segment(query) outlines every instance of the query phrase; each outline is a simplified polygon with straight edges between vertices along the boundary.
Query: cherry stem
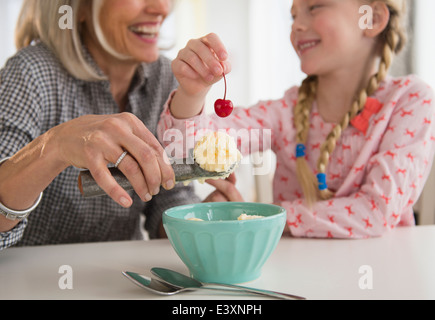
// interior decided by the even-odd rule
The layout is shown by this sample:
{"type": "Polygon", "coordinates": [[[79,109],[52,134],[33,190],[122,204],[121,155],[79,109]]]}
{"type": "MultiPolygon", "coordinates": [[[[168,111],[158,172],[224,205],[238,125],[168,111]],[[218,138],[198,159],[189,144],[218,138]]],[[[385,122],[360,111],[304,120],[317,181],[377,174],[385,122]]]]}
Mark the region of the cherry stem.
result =
{"type": "Polygon", "coordinates": [[[223,73],[223,77],[225,86],[224,99],[222,100],[226,100],[227,87],[225,73],[223,73]]]}

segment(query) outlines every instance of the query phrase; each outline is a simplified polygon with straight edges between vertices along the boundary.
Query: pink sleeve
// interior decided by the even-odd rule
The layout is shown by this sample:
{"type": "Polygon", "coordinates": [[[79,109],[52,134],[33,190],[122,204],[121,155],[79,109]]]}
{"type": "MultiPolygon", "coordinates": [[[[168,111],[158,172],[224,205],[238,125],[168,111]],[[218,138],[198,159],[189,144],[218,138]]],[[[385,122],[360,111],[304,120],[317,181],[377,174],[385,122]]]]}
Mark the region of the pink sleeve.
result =
{"type": "Polygon", "coordinates": [[[389,117],[389,121],[378,135],[371,135],[365,139],[372,139],[376,136],[380,138],[379,148],[373,151],[367,163],[356,164],[351,174],[362,168],[366,169],[362,184],[349,193],[341,192],[333,199],[316,203],[312,209],[308,209],[301,201],[285,201],[281,204],[288,210],[288,222],[292,235],[303,237],[342,238],[363,238],[380,236],[387,231],[399,226],[414,225],[413,207],[421,193],[429,174],[434,156],[435,144],[435,117],[432,90],[420,82],[420,87],[410,88],[402,93],[399,99],[392,101],[384,113],[371,120],[380,123],[389,117]]]}

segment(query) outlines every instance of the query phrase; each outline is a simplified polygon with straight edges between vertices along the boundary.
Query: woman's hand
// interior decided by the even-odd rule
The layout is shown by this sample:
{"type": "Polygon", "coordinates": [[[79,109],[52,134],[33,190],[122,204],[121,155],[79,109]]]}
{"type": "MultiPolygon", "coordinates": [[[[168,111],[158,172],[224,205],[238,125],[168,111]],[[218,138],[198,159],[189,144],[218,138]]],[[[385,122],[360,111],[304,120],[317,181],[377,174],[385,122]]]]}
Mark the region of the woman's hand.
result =
{"type": "Polygon", "coordinates": [[[227,201],[235,202],[245,202],[242,196],[238,190],[235,185],[236,183],[236,178],[234,173],[224,180],[222,179],[215,180],[209,179],[211,180],[206,180],[207,183],[215,187],[217,189],[211,193],[203,202],[229,202],[227,201]]]}
{"type": "Polygon", "coordinates": [[[177,57],[172,64],[173,72],[179,83],[179,87],[171,103],[171,111],[176,118],[188,118],[197,115],[201,110],[203,106],[205,97],[212,85],[222,79],[223,73],[228,74],[231,70],[231,66],[228,60],[228,54],[224,45],[216,34],[211,33],[201,38],[192,40],[187,43],[186,47],[180,51],[177,57]],[[185,110],[185,106],[189,106],[189,110],[185,110]]]}
{"type": "Polygon", "coordinates": [[[131,206],[132,200],[128,193],[114,180],[107,167],[109,163],[116,163],[124,151],[128,152],[127,156],[122,160],[118,167],[128,179],[136,192],[143,201],[148,201],[159,192],[161,184],[166,189],[172,189],[175,184],[175,175],[163,148],[154,136],[137,117],[129,113],[124,113],[115,115],[89,115],[72,120],[52,129],[60,159],[68,166],[72,166],[89,169],[93,177],[100,187],[115,201],[125,207],[131,206]]]}

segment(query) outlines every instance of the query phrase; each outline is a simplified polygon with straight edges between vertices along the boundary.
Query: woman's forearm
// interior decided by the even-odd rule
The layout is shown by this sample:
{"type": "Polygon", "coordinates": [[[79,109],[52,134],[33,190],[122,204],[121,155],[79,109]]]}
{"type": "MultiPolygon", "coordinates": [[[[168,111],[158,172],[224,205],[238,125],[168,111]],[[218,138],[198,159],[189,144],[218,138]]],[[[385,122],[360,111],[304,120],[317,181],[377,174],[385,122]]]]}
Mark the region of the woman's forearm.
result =
{"type": "MultiPolygon", "coordinates": [[[[44,189],[52,182],[55,177],[65,169],[67,165],[61,161],[54,146],[54,140],[51,133],[47,133],[39,137],[14,155],[12,158],[5,162],[0,167],[0,201],[3,205],[12,210],[19,211],[25,210],[33,206],[44,189]]],[[[18,223],[15,221],[11,221],[2,216],[0,220],[0,232],[4,232],[13,228],[18,223]]]]}

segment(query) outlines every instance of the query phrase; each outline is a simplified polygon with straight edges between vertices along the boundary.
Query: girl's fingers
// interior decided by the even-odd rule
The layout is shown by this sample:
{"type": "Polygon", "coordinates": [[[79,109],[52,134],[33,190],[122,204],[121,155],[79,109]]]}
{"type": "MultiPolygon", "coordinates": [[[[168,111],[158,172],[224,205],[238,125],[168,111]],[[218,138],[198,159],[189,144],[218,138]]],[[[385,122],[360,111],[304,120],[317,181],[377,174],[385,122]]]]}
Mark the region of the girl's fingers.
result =
{"type": "Polygon", "coordinates": [[[228,59],[228,54],[226,49],[219,37],[215,33],[211,33],[199,39],[208,47],[213,50],[217,57],[220,61],[224,61],[228,59]]]}
{"type": "Polygon", "coordinates": [[[212,48],[208,46],[206,42],[195,40],[191,40],[189,43],[189,48],[195,53],[214,76],[221,76],[224,71],[222,66],[221,61],[212,48]]]}
{"type": "Polygon", "coordinates": [[[226,180],[231,183],[235,185],[237,181],[236,176],[233,172],[232,174],[230,174],[226,180]]]}
{"type": "Polygon", "coordinates": [[[213,73],[198,54],[194,51],[189,49],[183,49],[179,54],[178,60],[179,59],[186,64],[195,72],[206,82],[212,82],[214,78],[215,77],[213,73]]]}
{"type": "Polygon", "coordinates": [[[213,202],[228,202],[229,200],[220,192],[216,190],[216,191],[213,192],[203,200],[204,203],[213,202]]]}
{"type": "MultiPolygon", "coordinates": [[[[217,192],[218,191],[230,201],[237,202],[242,202],[244,201],[242,196],[236,187],[234,183],[230,180],[224,180],[220,179],[216,180],[210,179],[211,180],[206,180],[206,182],[216,188],[217,192]]],[[[231,177],[232,180],[235,181],[235,177],[231,177]]]]}
{"type": "MultiPolygon", "coordinates": [[[[223,72],[228,73],[231,68],[226,62],[228,55],[224,46],[217,35],[212,33],[202,38],[189,41],[184,49],[180,51],[176,60],[178,60],[186,64],[206,82],[211,82],[216,81],[221,78],[223,72]]],[[[185,71],[190,74],[190,70],[182,69],[183,65],[179,64],[174,66],[180,71],[185,71]]]]}
{"type": "Polygon", "coordinates": [[[185,78],[187,78],[193,80],[197,80],[200,78],[197,72],[193,69],[188,64],[183,61],[179,59],[175,59],[172,63],[172,68],[173,72],[175,75],[179,75],[185,78]]]}

